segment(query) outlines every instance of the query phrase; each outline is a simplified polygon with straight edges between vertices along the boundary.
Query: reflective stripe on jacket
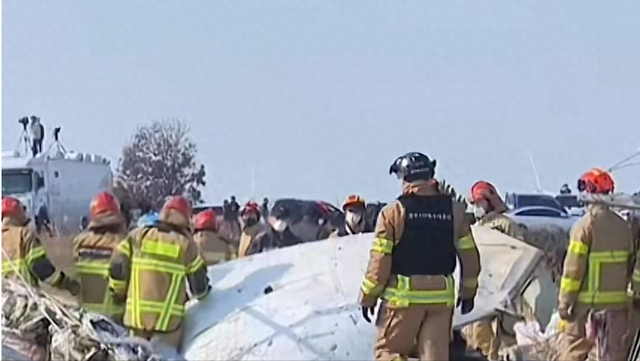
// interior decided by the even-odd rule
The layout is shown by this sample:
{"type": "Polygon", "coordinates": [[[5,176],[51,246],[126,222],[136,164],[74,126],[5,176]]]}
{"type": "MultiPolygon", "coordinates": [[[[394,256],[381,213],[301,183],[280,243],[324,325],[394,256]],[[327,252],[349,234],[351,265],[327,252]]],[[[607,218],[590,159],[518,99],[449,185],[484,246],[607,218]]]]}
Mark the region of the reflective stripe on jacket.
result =
{"type": "MultiPolygon", "coordinates": [[[[402,238],[405,224],[405,210],[400,202],[396,201],[383,209],[380,214],[376,225],[375,239],[370,252],[370,258],[365,278],[361,287],[360,298],[361,305],[365,307],[371,307],[375,305],[378,297],[382,297],[388,300],[390,304],[402,307],[407,304],[436,303],[452,304],[455,291],[452,283],[448,282],[450,275],[433,276],[421,275],[406,277],[391,274],[392,255],[395,244],[402,238]]],[[[453,202],[454,242],[462,272],[459,293],[462,299],[471,299],[475,297],[478,284],[477,280],[480,270],[480,264],[479,255],[462,205],[453,202]]],[[[403,187],[403,194],[430,195],[438,194],[436,187],[429,182],[419,182],[405,183],[403,187]]]]}
{"type": "Polygon", "coordinates": [[[623,219],[603,205],[593,205],[588,208],[586,215],[573,226],[570,237],[570,241],[564,264],[559,296],[559,306],[568,309],[576,305],[580,305],[589,308],[602,308],[620,306],[625,306],[629,300],[627,291],[631,280],[633,241],[631,231],[623,219]]]}
{"type": "Polygon", "coordinates": [[[46,251],[34,233],[25,226],[17,224],[16,221],[6,216],[2,221],[2,277],[17,277],[22,279],[27,283],[33,286],[37,285],[39,281],[44,281],[52,285],[57,285],[62,278],[62,273],[58,272],[46,256],[46,251]]]}
{"type": "Polygon", "coordinates": [[[191,236],[185,231],[181,231],[161,223],[157,227],[137,229],[118,245],[111,262],[110,277],[110,286],[116,294],[126,299],[124,325],[138,330],[168,332],[174,331],[180,327],[184,313],[187,294],[184,281],[188,281],[193,297],[200,298],[208,292],[208,281],[205,264],[191,236]]]}
{"type": "Polygon", "coordinates": [[[116,247],[127,236],[124,232],[124,223],[118,219],[114,219],[115,224],[109,224],[109,228],[95,226],[95,220],[90,223],[88,230],[77,236],[74,240],[74,250],[75,270],[79,278],[81,289],[79,300],[83,307],[90,311],[105,315],[120,323],[124,313],[124,302],[114,302],[112,292],[109,288],[109,274],[110,260],[116,247]]]}

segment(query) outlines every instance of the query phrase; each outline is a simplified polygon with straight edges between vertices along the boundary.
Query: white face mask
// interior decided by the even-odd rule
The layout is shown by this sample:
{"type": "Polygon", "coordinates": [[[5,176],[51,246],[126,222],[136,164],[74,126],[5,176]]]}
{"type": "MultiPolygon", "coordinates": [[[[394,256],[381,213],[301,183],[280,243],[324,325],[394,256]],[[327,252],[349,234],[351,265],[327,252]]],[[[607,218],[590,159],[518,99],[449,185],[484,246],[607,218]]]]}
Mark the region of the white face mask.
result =
{"type": "Polygon", "coordinates": [[[345,217],[345,221],[352,227],[359,224],[362,219],[362,214],[357,212],[347,211],[345,217]]]}
{"type": "Polygon", "coordinates": [[[486,210],[485,212],[484,208],[478,206],[474,206],[473,212],[477,220],[478,219],[482,219],[486,214],[486,210]]]}
{"type": "Polygon", "coordinates": [[[275,231],[279,232],[283,232],[287,227],[287,222],[282,220],[277,220],[273,222],[272,221],[272,226],[275,231]]]}

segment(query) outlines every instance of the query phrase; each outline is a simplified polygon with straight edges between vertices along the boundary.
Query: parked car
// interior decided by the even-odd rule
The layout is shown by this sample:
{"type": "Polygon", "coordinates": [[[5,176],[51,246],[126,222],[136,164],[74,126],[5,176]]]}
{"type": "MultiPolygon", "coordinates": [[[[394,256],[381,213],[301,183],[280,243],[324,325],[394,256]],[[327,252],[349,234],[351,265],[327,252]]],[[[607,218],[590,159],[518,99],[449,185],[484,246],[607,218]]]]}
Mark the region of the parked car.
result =
{"type": "Polygon", "coordinates": [[[508,207],[513,210],[528,207],[546,207],[555,209],[563,213],[568,214],[567,209],[555,198],[551,195],[547,194],[529,194],[507,193],[505,198],[505,202],[508,207]]]}
{"type": "Polygon", "coordinates": [[[506,213],[507,216],[517,222],[529,227],[535,226],[556,225],[564,229],[570,229],[573,224],[578,220],[578,217],[569,214],[566,210],[543,206],[528,206],[511,210],[506,213]]]}

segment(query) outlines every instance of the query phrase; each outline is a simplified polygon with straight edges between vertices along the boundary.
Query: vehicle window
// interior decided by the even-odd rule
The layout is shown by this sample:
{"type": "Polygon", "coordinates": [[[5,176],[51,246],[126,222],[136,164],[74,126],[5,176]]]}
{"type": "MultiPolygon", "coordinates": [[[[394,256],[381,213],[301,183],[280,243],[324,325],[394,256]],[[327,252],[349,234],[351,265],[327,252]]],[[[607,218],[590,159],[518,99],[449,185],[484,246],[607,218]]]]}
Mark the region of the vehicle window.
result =
{"type": "Polygon", "coordinates": [[[518,199],[518,207],[521,208],[533,206],[540,206],[553,208],[558,210],[564,213],[565,211],[558,201],[554,198],[550,196],[536,195],[521,195],[518,199]]]}
{"type": "Polygon", "coordinates": [[[2,195],[12,195],[26,193],[30,192],[32,189],[32,175],[30,170],[26,170],[22,171],[2,171],[2,195]]]}
{"type": "Polygon", "coordinates": [[[551,209],[530,209],[528,210],[524,210],[517,213],[517,215],[522,216],[530,216],[551,217],[559,217],[561,216],[561,212],[551,209]]]}
{"type": "Polygon", "coordinates": [[[556,200],[563,206],[567,208],[577,208],[582,207],[582,203],[579,200],[577,196],[573,195],[558,195],[557,197],[556,195],[556,200]]]}

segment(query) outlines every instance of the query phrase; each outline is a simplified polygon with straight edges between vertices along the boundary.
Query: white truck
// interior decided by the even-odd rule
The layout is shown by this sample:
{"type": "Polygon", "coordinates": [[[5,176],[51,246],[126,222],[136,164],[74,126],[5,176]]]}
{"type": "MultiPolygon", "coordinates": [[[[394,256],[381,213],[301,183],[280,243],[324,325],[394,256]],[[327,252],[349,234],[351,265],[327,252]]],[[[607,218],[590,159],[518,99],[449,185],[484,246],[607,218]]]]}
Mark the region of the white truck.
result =
{"type": "Polygon", "coordinates": [[[98,192],[112,189],[112,173],[109,161],[100,156],[92,154],[56,151],[43,153],[35,157],[21,155],[16,152],[2,152],[2,196],[13,196],[19,199],[25,206],[30,217],[35,220],[36,216],[41,222],[45,216],[57,235],[68,235],[76,233],[80,230],[82,217],[88,217],[91,199],[98,192]]]}

